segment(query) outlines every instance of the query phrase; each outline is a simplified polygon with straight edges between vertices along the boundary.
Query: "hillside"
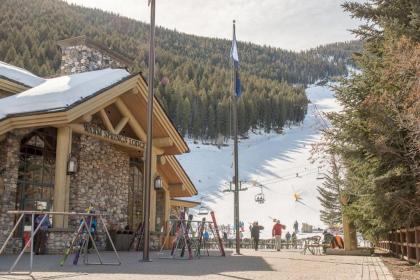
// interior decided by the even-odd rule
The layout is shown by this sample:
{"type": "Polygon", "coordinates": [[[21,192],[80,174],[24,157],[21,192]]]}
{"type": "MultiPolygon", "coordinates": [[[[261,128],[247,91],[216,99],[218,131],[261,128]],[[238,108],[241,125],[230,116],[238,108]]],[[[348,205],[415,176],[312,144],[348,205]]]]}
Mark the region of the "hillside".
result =
{"type": "MultiPolygon", "coordinates": [[[[61,53],[55,43],[58,40],[81,35],[85,35],[135,59],[134,71],[147,72],[148,28],[147,24],[95,9],[84,8],[56,0],[2,0],[0,4],[0,60],[25,68],[41,76],[55,75],[59,72],[61,53]]],[[[230,42],[226,40],[199,37],[185,34],[159,27],[156,32],[157,38],[157,95],[162,101],[178,129],[183,135],[203,139],[214,139],[221,134],[226,136],[230,134],[230,73],[229,56],[230,42]]],[[[251,129],[261,127],[268,131],[272,129],[282,129],[284,125],[302,122],[306,111],[307,100],[303,86],[319,79],[346,74],[346,66],[352,53],[360,48],[360,42],[352,42],[328,45],[302,52],[294,52],[247,43],[239,43],[243,92],[239,105],[240,132],[245,133],[251,129]],[[290,86],[297,83],[302,86],[290,86]]]]}

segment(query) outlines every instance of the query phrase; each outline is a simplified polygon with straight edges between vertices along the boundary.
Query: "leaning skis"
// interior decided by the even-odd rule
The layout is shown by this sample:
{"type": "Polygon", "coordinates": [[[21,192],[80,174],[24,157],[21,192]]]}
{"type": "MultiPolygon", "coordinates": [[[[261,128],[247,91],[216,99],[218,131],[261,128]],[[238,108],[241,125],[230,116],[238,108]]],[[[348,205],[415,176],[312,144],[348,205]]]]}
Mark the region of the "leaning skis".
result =
{"type": "Polygon", "coordinates": [[[216,235],[217,240],[218,239],[220,254],[221,252],[221,256],[225,256],[224,245],[223,247],[223,242],[220,236],[218,227],[215,216],[214,211],[212,211],[210,212],[214,227],[216,235]]]}

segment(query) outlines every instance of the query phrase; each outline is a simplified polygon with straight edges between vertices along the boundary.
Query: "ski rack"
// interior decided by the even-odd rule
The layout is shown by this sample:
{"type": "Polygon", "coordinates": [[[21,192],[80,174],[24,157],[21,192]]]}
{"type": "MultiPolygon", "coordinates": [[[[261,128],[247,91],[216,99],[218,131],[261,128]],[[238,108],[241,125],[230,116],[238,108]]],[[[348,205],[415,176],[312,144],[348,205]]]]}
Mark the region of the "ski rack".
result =
{"type": "MultiPolygon", "coordinates": [[[[6,275],[23,276],[32,275],[33,269],[33,261],[34,255],[33,248],[34,238],[46,218],[52,215],[71,216],[82,217],[82,222],[78,229],[76,232],[83,231],[83,227],[87,231],[97,254],[100,263],[89,263],[85,253],[84,263],[88,265],[121,265],[122,263],[111,238],[102,214],[79,213],[73,212],[58,212],[17,210],[15,211],[9,211],[6,213],[13,215],[20,215],[17,221],[0,250],[0,255],[2,254],[17,228],[25,215],[31,215],[31,233],[29,241],[24,245],[15,261],[10,267],[7,273],[0,273],[0,275],[6,275]],[[103,262],[92,236],[90,233],[90,228],[87,224],[86,217],[96,217],[100,219],[104,230],[111,244],[116,257],[118,261],[115,263],[107,263],[103,262]],[[13,271],[19,262],[28,246],[30,245],[30,252],[29,271],[26,273],[17,273],[13,271]],[[42,215],[44,216],[36,228],[35,226],[35,215],[42,215]]],[[[66,248],[70,255],[72,249],[66,248]]],[[[76,233],[72,243],[77,239],[76,233]]]]}
{"type": "Polygon", "coordinates": [[[177,258],[177,251],[183,248],[185,249],[185,245],[195,249],[195,256],[199,258],[203,256],[200,250],[205,249],[207,253],[207,256],[210,256],[208,248],[206,242],[203,237],[203,233],[206,225],[208,226],[213,236],[217,243],[216,244],[221,256],[225,257],[225,253],[223,243],[223,241],[220,236],[219,231],[214,212],[212,211],[210,212],[212,221],[207,221],[204,216],[201,221],[197,220],[185,220],[181,215],[180,219],[169,219],[167,222],[171,224],[166,228],[168,229],[163,243],[160,250],[158,254],[160,259],[179,259],[186,260],[183,257],[177,258]],[[174,227],[177,228],[176,237],[172,244],[172,248],[170,256],[164,256],[164,249],[167,244],[169,240],[170,234],[173,231],[174,227]],[[193,239],[188,236],[188,240],[187,237],[194,226],[192,226],[193,222],[198,224],[197,229],[198,236],[193,239]],[[188,223],[190,225],[188,228],[188,223]],[[180,249],[180,245],[182,246],[180,249]]]}
{"type": "Polygon", "coordinates": [[[187,259],[192,259],[192,253],[191,249],[192,245],[192,241],[189,237],[189,231],[191,228],[191,224],[196,221],[192,221],[192,215],[189,215],[188,220],[185,220],[185,214],[183,211],[180,215],[180,219],[170,219],[169,222],[174,222],[168,229],[166,236],[159,253],[159,258],[164,259],[177,259],[186,260],[183,256],[185,251],[185,247],[187,247],[189,254],[189,258],[187,259]],[[173,227],[177,228],[176,233],[176,237],[172,244],[171,253],[170,251],[170,256],[164,256],[164,248],[166,244],[169,239],[170,233],[173,227]],[[181,250],[179,259],[176,257],[177,253],[179,249],[181,250]],[[182,247],[179,248],[180,243],[182,247]]]}

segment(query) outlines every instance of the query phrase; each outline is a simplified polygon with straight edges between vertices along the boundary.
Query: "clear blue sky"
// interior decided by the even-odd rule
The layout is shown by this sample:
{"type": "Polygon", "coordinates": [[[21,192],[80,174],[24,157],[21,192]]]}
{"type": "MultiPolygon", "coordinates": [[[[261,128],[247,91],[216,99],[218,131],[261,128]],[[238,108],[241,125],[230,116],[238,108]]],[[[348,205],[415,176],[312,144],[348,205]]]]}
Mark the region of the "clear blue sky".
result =
{"type": "MultiPolygon", "coordinates": [[[[348,30],[356,27],[360,23],[350,18],[349,13],[344,13],[340,5],[345,0],[157,0],[157,24],[172,29],[191,34],[210,37],[231,38],[231,26],[233,18],[237,20],[237,38],[241,41],[248,41],[263,45],[269,45],[286,49],[299,50],[310,48],[320,44],[355,39],[348,30]]],[[[74,3],[88,7],[93,7],[116,13],[145,22],[149,22],[149,11],[147,5],[148,0],[64,0],[70,3],[74,3]]]]}

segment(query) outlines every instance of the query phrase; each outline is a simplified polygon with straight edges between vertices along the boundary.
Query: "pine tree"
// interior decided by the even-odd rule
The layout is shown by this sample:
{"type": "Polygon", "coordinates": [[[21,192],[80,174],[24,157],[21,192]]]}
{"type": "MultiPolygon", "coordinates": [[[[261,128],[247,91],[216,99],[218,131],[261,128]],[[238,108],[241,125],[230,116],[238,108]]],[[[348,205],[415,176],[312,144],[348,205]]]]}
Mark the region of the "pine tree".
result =
{"type": "Polygon", "coordinates": [[[342,173],[341,167],[337,161],[335,155],[331,156],[330,165],[331,170],[324,174],[325,177],[322,186],[318,186],[317,189],[319,194],[318,199],[320,202],[323,209],[320,212],[320,220],[330,227],[335,227],[342,224],[342,213],[341,194],[341,190],[343,187],[344,182],[341,177],[342,173]]]}

